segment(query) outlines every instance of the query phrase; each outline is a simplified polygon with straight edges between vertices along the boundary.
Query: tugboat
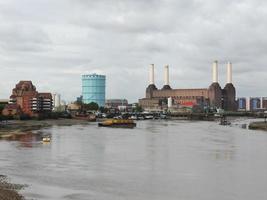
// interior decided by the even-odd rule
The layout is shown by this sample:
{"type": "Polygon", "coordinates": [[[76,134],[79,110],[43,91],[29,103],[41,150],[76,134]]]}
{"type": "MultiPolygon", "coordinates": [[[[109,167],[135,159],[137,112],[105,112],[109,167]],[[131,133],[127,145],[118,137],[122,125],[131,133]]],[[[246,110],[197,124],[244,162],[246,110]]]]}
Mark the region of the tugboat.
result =
{"type": "Polygon", "coordinates": [[[98,126],[101,127],[108,127],[123,128],[132,128],[136,127],[136,122],[135,124],[133,120],[125,119],[109,119],[111,120],[106,120],[103,122],[98,123],[98,126]]]}

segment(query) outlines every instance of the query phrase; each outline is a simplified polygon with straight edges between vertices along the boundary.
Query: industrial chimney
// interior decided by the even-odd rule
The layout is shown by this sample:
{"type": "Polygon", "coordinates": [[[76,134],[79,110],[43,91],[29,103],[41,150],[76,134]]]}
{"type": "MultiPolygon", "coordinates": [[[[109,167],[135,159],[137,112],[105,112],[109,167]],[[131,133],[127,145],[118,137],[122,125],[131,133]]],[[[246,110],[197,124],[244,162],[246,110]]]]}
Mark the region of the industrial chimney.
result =
{"type": "Polygon", "coordinates": [[[214,61],[213,64],[213,83],[218,83],[218,61],[214,61]]]}
{"type": "Polygon", "coordinates": [[[233,63],[229,62],[227,64],[227,83],[232,83],[232,64],[233,63]]]}
{"type": "Polygon", "coordinates": [[[169,67],[170,66],[166,65],[164,67],[164,85],[169,85],[169,67]]]}
{"type": "Polygon", "coordinates": [[[154,64],[152,64],[150,65],[149,74],[149,83],[150,85],[154,85],[155,84],[154,79],[154,64]]]}
{"type": "Polygon", "coordinates": [[[227,64],[227,82],[223,90],[223,94],[224,104],[223,109],[227,111],[236,111],[237,109],[236,94],[236,90],[233,84],[232,83],[232,64],[233,63],[229,62],[227,64]]]}
{"type": "Polygon", "coordinates": [[[222,90],[218,82],[218,61],[214,61],[212,65],[212,83],[209,87],[208,91],[208,95],[210,103],[210,106],[216,108],[222,108],[222,90]]]}
{"type": "Polygon", "coordinates": [[[164,85],[162,89],[163,90],[171,90],[171,88],[169,84],[169,65],[165,65],[164,68],[164,85]]]}
{"type": "Polygon", "coordinates": [[[147,88],[146,89],[146,98],[153,98],[154,90],[157,90],[157,87],[155,86],[154,75],[154,64],[151,64],[149,67],[149,84],[147,88]]]}

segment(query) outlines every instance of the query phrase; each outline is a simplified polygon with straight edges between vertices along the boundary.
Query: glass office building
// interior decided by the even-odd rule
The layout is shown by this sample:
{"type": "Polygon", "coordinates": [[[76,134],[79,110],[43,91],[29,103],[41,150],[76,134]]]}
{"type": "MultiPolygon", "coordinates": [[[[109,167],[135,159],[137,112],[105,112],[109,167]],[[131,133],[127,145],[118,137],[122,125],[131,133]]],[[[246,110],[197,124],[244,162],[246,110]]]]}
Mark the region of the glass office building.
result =
{"type": "Polygon", "coordinates": [[[82,75],[82,94],[83,98],[82,101],[87,104],[93,102],[97,103],[100,106],[104,106],[105,104],[105,94],[106,80],[106,76],[104,75],[92,74],[88,74],[90,75],[82,75]]]}
{"type": "Polygon", "coordinates": [[[237,99],[238,105],[238,110],[246,110],[247,101],[246,103],[247,99],[244,97],[240,98],[237,99]]]}
{"type": "Polygon", "coordinates": [[[258,97],[254,97],[250,98],[250,108],[253,112],[254,111],[258,109],[260,109],[261,105],[261,99],[258,97]]]}

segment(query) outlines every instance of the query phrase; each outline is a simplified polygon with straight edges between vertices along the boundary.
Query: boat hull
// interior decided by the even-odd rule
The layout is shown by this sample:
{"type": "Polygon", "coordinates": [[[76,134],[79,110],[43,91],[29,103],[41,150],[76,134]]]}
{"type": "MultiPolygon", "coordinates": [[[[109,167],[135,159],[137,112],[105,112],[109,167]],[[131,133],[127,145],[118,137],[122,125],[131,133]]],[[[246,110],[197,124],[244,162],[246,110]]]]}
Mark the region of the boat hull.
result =
{"type": "Polygon", "coordinates": [[[110,124],[98,123],[99,128],[100,127],[104,127],[119,128],[132,128],[136,127],[136,123],[126,124],[110,124]]]}

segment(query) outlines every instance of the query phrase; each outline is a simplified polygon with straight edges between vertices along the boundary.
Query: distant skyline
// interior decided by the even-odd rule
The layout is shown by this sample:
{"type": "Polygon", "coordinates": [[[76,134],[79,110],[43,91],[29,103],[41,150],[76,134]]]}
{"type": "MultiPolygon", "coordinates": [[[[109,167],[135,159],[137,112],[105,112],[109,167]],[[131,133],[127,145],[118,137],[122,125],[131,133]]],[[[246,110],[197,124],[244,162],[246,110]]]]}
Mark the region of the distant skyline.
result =
{"type": "Polygon", "coordinates": [[[246,0],[242,1],[232,0],[178,0],[77,0],[0,0],[0,98],[9,98],[13,87],[21,80],[32,80],[39,92],[58,92],[67,102],[74,101],[81,93],[81,74],[96,73],[107,75],[107,98],[125,98],[134,103],[143,97],[148,83],[148,67],[150,63],[155,63],[155,81],[158,88],[163,87],[163,68],[166,63],[170,66],[170,84],[172,88],[206,88],[212,83],[212,61],[219,60],[219,82],[223,88],[226,82],[226,62],[230,60],[233,64],[233,82],[237,91],[237,96],[267,96],[266,84],[267,70],[267,50],[267,2],[258,0],[246,0]]]}

